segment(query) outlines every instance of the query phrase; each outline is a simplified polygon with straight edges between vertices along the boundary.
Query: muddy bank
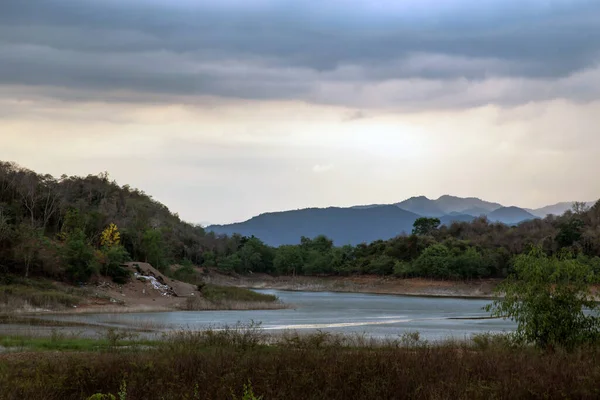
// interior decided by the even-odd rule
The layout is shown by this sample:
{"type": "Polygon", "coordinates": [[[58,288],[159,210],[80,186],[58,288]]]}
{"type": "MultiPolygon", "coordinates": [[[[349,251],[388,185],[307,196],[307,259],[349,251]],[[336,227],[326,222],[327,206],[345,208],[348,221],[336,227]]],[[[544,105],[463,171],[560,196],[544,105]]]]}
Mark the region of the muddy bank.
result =
{"type": "Polygon", "coordinates": [[[244,310],[267,310],[287,308],[288,306],[274,299],[266,301],[254,292],[247,293],[255,297],[248,299],[236,299],[237,293],[217,293],[219,298],[207,297],[200,287],[170,278],[160,272],[147,263],[131,262],[124,265],[130,272],[132,277],[127,283],[119,284],[98,277],[86,284],[75,287],[59,282],[52,282],[53,289],[48,292],[29,287],[21,288],[20,292],[14,288],[9,289],[11,293],[6,304],[0,304],[0,321],[3,315],[29,315],[103,313],[129,313],[187,311],[244,310]]]}
{"type": "Polygon", "coordinates": [[[493,279],[466,281],[441,281],[418,278],[404,279],[390,277],[370,276],[338,277],[307,277],[303,276],[291,277],[274,277],[264,274],[257,274],[246,276],[231,276],[214,273],[209,273],[205,277],[206,282],[227,286],[234,286],[255,289],[270,289],[300,291],[319,291],[346,292],[419,296],[452,297],[483,298],[492,298],[495,287],[502,281],[498,279],[493,279]]]}

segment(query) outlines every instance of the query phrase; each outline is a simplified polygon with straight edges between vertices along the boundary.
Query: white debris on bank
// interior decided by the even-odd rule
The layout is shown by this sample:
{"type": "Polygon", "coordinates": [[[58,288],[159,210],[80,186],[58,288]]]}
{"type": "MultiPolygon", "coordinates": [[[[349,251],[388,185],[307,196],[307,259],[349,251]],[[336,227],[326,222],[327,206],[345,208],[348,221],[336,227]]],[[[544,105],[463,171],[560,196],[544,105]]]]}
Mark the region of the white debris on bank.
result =
{"type": "Polygon", "coordinates": [[[162,284],[153,276],[150,276],[142,275],[136,272],[134,275],[135,278],[140,280],[149,281],[154,289],[159,290],[163,296],[170,296],[171,289],[168,285],[162,284]]]}

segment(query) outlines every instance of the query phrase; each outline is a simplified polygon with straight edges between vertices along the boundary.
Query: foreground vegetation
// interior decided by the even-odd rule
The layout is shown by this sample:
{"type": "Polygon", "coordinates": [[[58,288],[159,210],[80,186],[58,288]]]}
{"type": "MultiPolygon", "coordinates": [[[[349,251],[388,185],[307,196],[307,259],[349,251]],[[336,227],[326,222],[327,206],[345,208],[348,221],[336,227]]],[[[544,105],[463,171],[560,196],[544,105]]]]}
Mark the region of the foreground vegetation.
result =
{"type": "MultiPolygon", "coordinates": [[[[346,336],[320,332],[304,335],[292,331],[279,335],[268,335],[256,324],[196,332],[182,331],[166,335],[157,340],[139,339],[132,333],[109,329],[97,340],[62,335],[55,330],[49,338],[0,336],[0,347],[7,353],[0,356],[0,399],[175,399],[236,398],[249,399],[326,399],[421,398],[425,399],[556,398],[597,398],[600,394],[597,383],[600,378],[600,320],[595,312],[596,303],[590,300],[590,285],[597,277],[587,264],[568,257],[548,257],[538,248],[515,259],[515,274],[501,285],[505,296],[495,301],[490,308],[495,315],[515,319],[518,330],[507,334],[483,334],[463,342],[429,343],[422,341],[417,332],[407,332],[395,339],[379,340],[360,335],[346,336]]],[[[210,287],[216,298],[233,296],[210,287]]]]}
{"type": "MultiPolygon", "coordinates": [[[[0,355],[0,399],[85,399],[99,393],[127,399],[221,399],[247,398],[280,399],[329,399],[420,398],[424,399],[557,398],[596,398],[599,394],[600,365],[596,362],[600,354],[600,348],[592,347],[578,348],[571,352],[542,352],[531,347],[512,347],[502,338],[491,336],[477,337],[474,342],[435,344],[421,343],[416,334],[383,343],[357,337],[346,338],[323,333],[301,336],[290,333],[272,341],[257,329],[251,328],[196,333],[182,332],[140,348],[125,340],[110,343],[104,339],[97,341],[67,339],[12,339],[22,348],[20,353],[0,355]]],[[[2,339],[0,343],[11,344],[10,340],[2,339]]]]}

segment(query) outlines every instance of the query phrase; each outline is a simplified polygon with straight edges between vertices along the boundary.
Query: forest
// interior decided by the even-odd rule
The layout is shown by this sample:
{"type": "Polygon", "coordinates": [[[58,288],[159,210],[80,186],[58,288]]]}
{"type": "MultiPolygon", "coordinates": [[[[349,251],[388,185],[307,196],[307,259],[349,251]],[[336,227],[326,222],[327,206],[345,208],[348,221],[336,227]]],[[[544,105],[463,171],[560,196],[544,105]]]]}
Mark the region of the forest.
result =
{"type": "Polygon", "coordinates": [[[0,278],[9,281],[11,276],[39,276],[74,282],[85,282],[97,275],[109,276],[117,282],[127,280],[127,272],[119,266],[127,260],[147,261],[167,274],[181,275],[198,267],[214,268],[226,273],[266,273],[274,275],[341,275],[368,274],[462,280],[506,277],[511,271],[514,258],[536,247],[548,255],[575,257],[600,272],[600,201],[590,208],[575,202],[573,209],[560,216],[551,215],[512,226],[500,223],[491,223],[484,217],[468,222],[457,222],[442,226],[436,218],[422,218],[416,221],[412,234],[358,245],[337,247],[325,236],[299,238],[299,244],[270,247],[255,237],[217,235],[185,221],[146,193],[128,186],[120,186],[105,173],[83,177],[42,175],[13,163],[0,162],[0,278]]]}

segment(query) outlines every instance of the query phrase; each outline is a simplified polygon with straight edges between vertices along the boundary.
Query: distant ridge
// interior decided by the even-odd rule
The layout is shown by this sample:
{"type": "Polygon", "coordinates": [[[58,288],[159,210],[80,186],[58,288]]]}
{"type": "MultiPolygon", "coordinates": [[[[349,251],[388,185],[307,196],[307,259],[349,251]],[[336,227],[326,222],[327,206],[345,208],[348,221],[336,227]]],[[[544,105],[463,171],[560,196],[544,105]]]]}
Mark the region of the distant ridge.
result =
{"type": "MultiPolygon", "coordinates": [[[[525,210],[529,212],[538,217],[543,218],[549,215],[560,215],[564,214],[567,210],[571,210],[573,206],[574,202],[563,202],[547,206],[537,209],[531,210],[530,208],[525,210]]],[[[592,206],[597,202],[585,202],[588,207],[592,206]]]]}
{"type": "Polygon", "coordinates": [[[322,209],[316,208],[262,214],[245,222],[227,225],[214,225],[207,227],[207,230],[222,234],[230,234],[237,233],[247,236],[255,235],[269,245],[276,246],[287,244],[299,244],[301,236],[313,237],[323,234],[334,240],[336,245],[355,244],[370,242],[383,238],[389,238],[397,236],[403,233],[411,233],[413,222],[420,216],[394,206],[389,205],[360,209],[331,207],[322,209]]]}
{"type": "Polygon", "coordinates": [[[255,235],[269,245],[276,246],[299,243],[301,236],[313,237],[323,234],[332,239],[336,245],[367,243],[377,240],[386,240],[403,233],[410,233],[415,220],[420,217],[438,217],[443,225],[449,225],[453,222],[469,222],[480,216],[485,216],[492,222],[497,222],[513,225],[528,220],[544,217],[547,213],[562,214],[572,206],[572,202],[560,203],[534,210],[525,209],[513,206],[507,207],[495,202],[490,202],[474,197],[463,198],[449,195],[445,195],[433,200],[421,195],[412,197],[401,202],[388,205],[374,204],[349,207],[310,208],[261,214],[246,221],[233,224],[208,226],[206,231],[212,231],[218,234],[230,234],[237,233],[247,236],[255,235]]]}
{"type": "Polygon", "coordinates": [[[523,209],[514,206],[512,207],[503,207],[493,211],[487,215],[488,220],[495,222],[501,222],[507,224],[517,224],[526,220],[536,219],[536,216],[530,213],[523,209]]]}
{"type": "Polygon", "coordinates": [[[444,195],[435,200],[432,200],[424,196],[412,197],[394,205],[403,209],[425,216],[434,217],[438,217],[454,213],[464,214],[477,216],[491,212],[502,207],[502,204],[489,202],[473,197],[464,198],[448,195],[444,195]]]}

